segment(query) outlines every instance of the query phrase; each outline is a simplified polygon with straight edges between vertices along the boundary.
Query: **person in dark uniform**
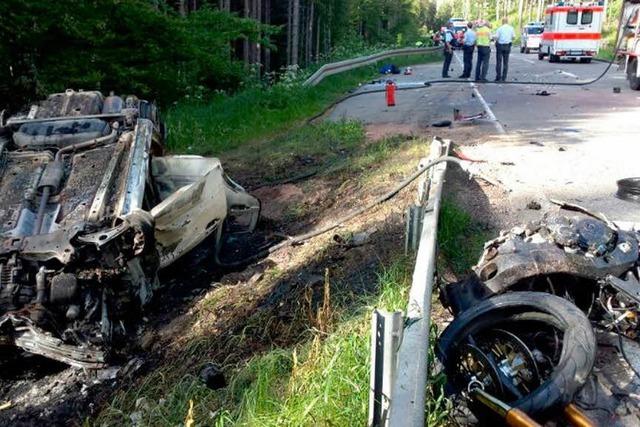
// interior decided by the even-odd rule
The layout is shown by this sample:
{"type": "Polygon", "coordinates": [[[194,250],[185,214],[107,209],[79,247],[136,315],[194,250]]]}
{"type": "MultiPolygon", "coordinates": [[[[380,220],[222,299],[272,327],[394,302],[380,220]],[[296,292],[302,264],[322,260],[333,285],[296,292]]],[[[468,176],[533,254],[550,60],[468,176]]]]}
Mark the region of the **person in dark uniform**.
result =
{"type": "Polygon", "coordinates": [[[448,22],[445,30],[443,39],[444,43],[443,53],[444,55],[444,59],[442,73],[442,78],[447,78],[451,77],[448,74],[452,59],[453,55],[453,47],[452,45],[454,36],[451,30],[453,24],[450,22],[448,22]]]}
{"type": "Polygon", "coordinates": [[[467,30],[464,35],[463,47],[464,69],[462,75],[459,76],[459,78],[470,78],[472,69],[473,56],[477,39],[475,31],[473,31],[473,26],[472,22],[468,22],[467,26],[467,30]]]}

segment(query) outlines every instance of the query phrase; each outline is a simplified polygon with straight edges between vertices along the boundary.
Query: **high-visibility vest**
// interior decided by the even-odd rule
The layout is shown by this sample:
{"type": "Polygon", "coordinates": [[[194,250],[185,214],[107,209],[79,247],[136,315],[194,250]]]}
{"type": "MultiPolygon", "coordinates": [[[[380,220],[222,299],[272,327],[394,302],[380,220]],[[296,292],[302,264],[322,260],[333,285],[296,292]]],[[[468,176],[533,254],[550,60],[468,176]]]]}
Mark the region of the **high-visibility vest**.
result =
{"type": "Polygon", "coordinates": [[[480,46],[490,46],[491,33],[488,27],[482,26],[476,30],[477,41],[477,45],[480,46]]]}

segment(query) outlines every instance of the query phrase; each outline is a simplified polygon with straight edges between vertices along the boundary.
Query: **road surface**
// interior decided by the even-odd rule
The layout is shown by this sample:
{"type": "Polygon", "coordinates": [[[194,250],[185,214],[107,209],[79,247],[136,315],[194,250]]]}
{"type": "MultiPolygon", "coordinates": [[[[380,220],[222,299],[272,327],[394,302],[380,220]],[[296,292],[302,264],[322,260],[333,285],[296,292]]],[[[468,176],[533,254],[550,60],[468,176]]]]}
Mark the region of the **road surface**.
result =
{"type": "MultiPolygon", "coordinates": [[[[544,84],[475,84],[469,81],[433,85],[419,90],[402,91],[397,94],[397,107],[386,107],[384,93],[365,95],[349,99],[337,106],[331,114],[333,120],[348,118],[359,119],[371,127],[386,128],[392,133],[397,132],[442,135],[453,140],[467,157],[483,162],[476,164],[483,174],[502,183],[503,189],[497,192],[491,186],[464,179],[452,179],[448,191],[457,198],[481,198],[485,203],[473,202],[465,206],[477,217],[502,217],[491,225],[510,226],[539,218],[543,211],[551,206],[550,200],[559,199],[602,212],[614,221],[640,224],[640,205],[616,199],[617,179],[640,175],[637,163],[640,158],[640,92],[630,91],[623,72],[614,66],[599,81],[583,86],[565,86],[557,84],[591,80],[605,73],[607,64],[599,62],[589,64],[540,62],[535,54],[528,55],[517,52],[511,54],[509,80],[517,82],[538,82],[544,84]],[[460,109],[463,115],[485,114],[484,119],[464,123],[454,122],[450,129],[431,127],[434,122],[453,118],[453,108],[460,109]],[[527,207],[532,200],[538,202],[543,210],[534,210],[527,207]],[[620,87],[621,93],[614,93],[614,87],[620,87]]],[[[588,413],[599,425],[634,426],[639,424],[638,400],[640,384],[615,348],[616,338],[601,333],[598,339],[600,344],[594,373],[577,399],[591,408],[588,413]]],[[[424,81],[441,78],[441,62],[414,67],[414,75],[393,76],[400,87],[421,86],[424,81]]],[[[625,349],[633,364],[640,367],[640,345],[628,340],[625,349]]],[[[461,55],[457,53],[450,76],[460,75],[462,68],[461,55]]],[[[359,91],[382,88],[382,82],[360,86],[359,91]]],[[[494,78],[495,57],[491,57],[489,77],[494,78]]]]}
{"type": "MultiPolygon", "coordinates": [[[[509,201],[520,212],[519,218],[538,214],[524,208],[529,201],[536,200],[545,208],[551,199],[559,199],[579,204],[602,213],[617,221],[640,222],[640,205],[614,198],[617,179],[640,175],[636,162],[640,157],[640,92],[630,91],[623,72],[614,65],[601,80],[586,86],[560,86],[556,83],[571,83],[594,79],[605,71],[607,64],[598,62],[588,64],[539,61],[536,54],[521,54],[515,50],[511,56],[508,80],[519,82],[533,81],[545,84],[475,84],[471,82],[436,84],[424,89],[398,92],[396,107],[386,107],[384,94],[370,94],[350,99],[337,106],[331,114],[331,119],[356,118],[367,124],[384,124],[423,131],[439,120],[452,119],[454,107],[460,109],[465,116],[485,111],[487,118],[473,123],[454,123],[452,128],[442,132],[458,144],[467,146],[461,149],[471,158],[487,161],[482,167],[484,173],[502,182],[508,190],[509,201]],[[614,93],[613,87],[621,87],[621,93],[614,93]],[[545,91],[547,96],[535,95],[545,91]]],[[[441,63],[415,66],[412,76],[394,76],[400,87],[440,78],[441,63]]],[[[460,75],[462,67],[461,54],[457,51],[450,76],[460,75]]],[[[495,78],[495,57],[491,57],[488,78],[495,78]]],[[[361,86],[360,92],[380,87],[380,83],[361,86]]],[[[439,130],[432,128],[430,132],[437,134],[439,130]]]]}

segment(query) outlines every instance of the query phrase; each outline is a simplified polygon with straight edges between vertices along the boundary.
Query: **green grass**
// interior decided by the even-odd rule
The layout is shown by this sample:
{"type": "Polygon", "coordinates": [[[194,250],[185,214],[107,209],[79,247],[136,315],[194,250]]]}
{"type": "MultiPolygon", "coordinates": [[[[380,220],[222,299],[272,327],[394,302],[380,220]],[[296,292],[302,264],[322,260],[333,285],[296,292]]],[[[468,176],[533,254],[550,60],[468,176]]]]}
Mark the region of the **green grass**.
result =
{"type": "Polygon", "coordinates": [[[444,260],[451,268],[456,273],[463,273],[468,272],[471,266],[474,266],[482,252],[483,246],[488,237],[487,233],[479,228],[473,221],[469,213],[460,208],[451,201],[445,199],[442,205],[439,219],[438,230],[438,246],[443,256],[444,260]]]}
{"type": "MultiPolygon", "coordinates": [[[[208,103],[194,102],[184,102],[178,103],[166,111],[166,121],[169,132],[168,141],[168,148],[174,152],[209,155],[216,155],[251,141],[271,139],[321,111],[349,90],[361,83],[376,76],[380,63],[328,77],[315,87],[303,87],[299,82],[279,83],[267,88],[261,87],[248,88],[232,96],[219,95],[208,103]]],[[[414,56],[397,58],[390,60],[398,65],[429,62],[437,59],[438,55],[414,56]]]]}
{"type": "MultiPolygon", "coordinates": [[[[316,326],[309,330],[309,338],[301,344],[284,348],[274,348],[227,369],[229,384],[226,388],[216,391],[208,389],[193,375],[185,375],[174,382],[167,370],[159,371],[148,376],[144,383],[117,397],[93,424],[107,426],[127,423],[132,412],[146,426],[180,425],[184,422],[192,401],[194,425],[229,426],[361,426],[366,424],[368,407],[370,346],[370,318],[373,308],[390,310],[405,309],[413,267],[407,258],[401,258],[380,272],[376,292],[360,297],[332,288],[333,295],[329,296],[325,287],[325,300],[320,309],[316,326]],[[144,396],[144,404],[134,405],[144,396]]],[[[439,376],[430,383],[428,405],[429,425],[442,425],[449,410],[449,404],[442,393],[443,379],[439,376]]]]}

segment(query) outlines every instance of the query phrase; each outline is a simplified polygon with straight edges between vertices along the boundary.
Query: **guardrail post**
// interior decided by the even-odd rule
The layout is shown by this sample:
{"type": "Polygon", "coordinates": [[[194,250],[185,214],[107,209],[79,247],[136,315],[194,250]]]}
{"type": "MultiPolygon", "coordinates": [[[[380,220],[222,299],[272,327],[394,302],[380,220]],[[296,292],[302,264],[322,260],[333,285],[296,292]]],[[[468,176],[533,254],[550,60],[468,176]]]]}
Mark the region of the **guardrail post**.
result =
{"type": "Polygon", "coordinates": [[[371,321],[371,362],[370,383],[369,414],[368,427],[385,427],[388,414],[390,398],[393,389],[397,352],[402,337],[403,321],[402,312],[398,311],[392,313],[374,310],[371,321]]]}

